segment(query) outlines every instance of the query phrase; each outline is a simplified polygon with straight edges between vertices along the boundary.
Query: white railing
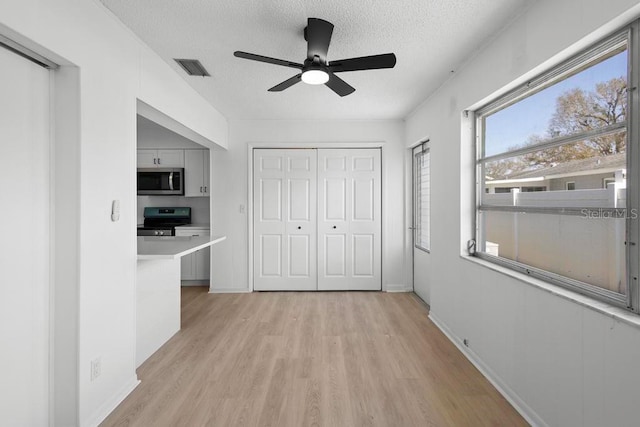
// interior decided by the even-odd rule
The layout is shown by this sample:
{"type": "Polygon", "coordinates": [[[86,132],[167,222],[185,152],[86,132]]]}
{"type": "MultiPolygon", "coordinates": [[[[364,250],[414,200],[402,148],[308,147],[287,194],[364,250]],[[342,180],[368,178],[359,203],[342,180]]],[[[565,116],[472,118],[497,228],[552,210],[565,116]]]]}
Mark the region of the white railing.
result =
{"type": "MultiPolygon", "coordinates": [[[[547,213],[533,213],[525,214],[494,210],[483,213],[485,252],[534,266],[595,285],[616,292],[622,292],[626,283],[625,266],[625,217],[574,215],[547,213]]],[[[542,192],[521,192],[515,188],[511,193],[483,194],[483,204],[497,206],[547,207],[593,209],[626,207],[626,189],[618,184],[610,184],[607,189],[548,191],[542,192]]]]}
{"type": "Polygon", "coordinates": [[[622,186],[612,183],[605,189],[570,190],[552,191],[528,192],[522,192],[517,189],[512,189],[510,193],[483,194],[482,205],[499,206],[547,207],[572,208],[626,208],[626,189],[622,186]]]}

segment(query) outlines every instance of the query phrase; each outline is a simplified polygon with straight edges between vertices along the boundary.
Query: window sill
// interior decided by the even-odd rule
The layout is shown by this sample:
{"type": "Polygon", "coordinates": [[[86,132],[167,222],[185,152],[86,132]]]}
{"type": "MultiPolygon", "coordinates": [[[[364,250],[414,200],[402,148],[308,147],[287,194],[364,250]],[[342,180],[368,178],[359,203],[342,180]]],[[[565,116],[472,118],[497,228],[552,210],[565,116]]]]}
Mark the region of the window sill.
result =
{"type": "Polygon", "coordinates": [[[537,288],[585,307],[635,327],[640,328],[640,315],[616,306],[595,299],[561,287],[557,286],[510,269],[476,257],[467,255],[461,255],[461,258],[468,261],[485,267],[519,281],[536,287],[537,288]]]}

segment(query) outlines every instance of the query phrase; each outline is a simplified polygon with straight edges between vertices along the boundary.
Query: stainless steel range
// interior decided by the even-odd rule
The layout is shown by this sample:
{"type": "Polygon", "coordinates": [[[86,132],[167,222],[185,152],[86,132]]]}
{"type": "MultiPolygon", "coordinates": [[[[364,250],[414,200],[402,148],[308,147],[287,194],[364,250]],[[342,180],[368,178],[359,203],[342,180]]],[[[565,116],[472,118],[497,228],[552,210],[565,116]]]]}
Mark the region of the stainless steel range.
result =
{"type": "Polygon", "coordinates": [[[175,236],[175,226],[191,224],[191,207],[144,207],[144,225],[138,227],[137,236],[175,236]]]}

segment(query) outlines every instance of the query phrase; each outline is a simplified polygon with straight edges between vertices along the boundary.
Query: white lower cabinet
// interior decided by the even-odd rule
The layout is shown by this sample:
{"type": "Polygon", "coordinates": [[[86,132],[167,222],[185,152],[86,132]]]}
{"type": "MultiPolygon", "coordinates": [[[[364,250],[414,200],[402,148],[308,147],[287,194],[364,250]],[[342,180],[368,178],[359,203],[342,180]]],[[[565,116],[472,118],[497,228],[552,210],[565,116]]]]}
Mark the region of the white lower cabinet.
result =
{"type": "MultiPolygon", "coordinates": [[[[181,259],[181,280],[186,281],[201,281],[210,279],[210,248],[208,247],[184,256],[181,259]]],[[[181,227],[177,227],[175,234],[177,236],[206,236],[210,235],[210,228],[191,228],[181,229],[181,227]]]]}

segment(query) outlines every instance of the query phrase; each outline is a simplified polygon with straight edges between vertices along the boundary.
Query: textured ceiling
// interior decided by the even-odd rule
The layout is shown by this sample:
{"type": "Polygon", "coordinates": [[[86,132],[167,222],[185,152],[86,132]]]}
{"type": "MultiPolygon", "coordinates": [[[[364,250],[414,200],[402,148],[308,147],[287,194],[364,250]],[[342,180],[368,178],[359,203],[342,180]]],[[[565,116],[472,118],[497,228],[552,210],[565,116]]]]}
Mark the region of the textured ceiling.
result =
{"type": "Polygon", "coordinates": [[[320,0],[100,0],[214,106],[230,119],[391,119],[404,118],[436,89],[480,46],[522,10],[530,0],[320,0]],[[270,93],[267,89],[298,73],[295,69],[245,60],[232,56],[235,49],[301,63],[306,55],[306,43],[302,35],[307,17],[323,18],[335,25],[327,60],[332,60],[392,52],[397,55],[397,66],[393,69],[341,73],[340,77],[357,89],[354,94],[341,98],[325,86],[311,86],[301,83],[279,93],[270,93]],[[198,58],[213,77],[207,78],[188,76],[171,58],[198,58]]]}

